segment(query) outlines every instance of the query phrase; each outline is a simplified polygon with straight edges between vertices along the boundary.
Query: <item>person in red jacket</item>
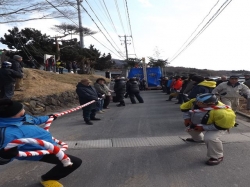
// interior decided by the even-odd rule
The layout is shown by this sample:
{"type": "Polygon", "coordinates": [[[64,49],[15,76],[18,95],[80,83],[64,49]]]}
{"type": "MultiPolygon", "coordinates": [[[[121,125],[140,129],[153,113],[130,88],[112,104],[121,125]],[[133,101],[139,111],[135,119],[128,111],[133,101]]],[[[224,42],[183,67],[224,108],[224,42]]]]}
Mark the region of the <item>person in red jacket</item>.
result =
{"type": "Polygon", "coordinates": [[[168,100],[165,101],[171,101],[171,99],[178,96],[178,94],[180,91],[182,87],[182,80],[180,76],[176,76],[174,81],[172,83],[171,87],[172,91],[171,91],[172,93],[170,95],[168,100]]]}

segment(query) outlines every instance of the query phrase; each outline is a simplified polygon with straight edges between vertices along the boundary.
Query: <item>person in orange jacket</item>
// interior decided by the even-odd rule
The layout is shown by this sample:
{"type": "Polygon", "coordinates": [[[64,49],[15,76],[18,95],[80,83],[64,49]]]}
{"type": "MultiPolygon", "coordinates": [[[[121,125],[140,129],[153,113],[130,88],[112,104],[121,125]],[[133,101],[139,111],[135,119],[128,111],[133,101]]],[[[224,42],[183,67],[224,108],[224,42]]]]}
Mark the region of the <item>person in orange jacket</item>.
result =
{"type": "Polygon", "coordinates": [[[165,101],[171,101],[171,99],[178,96],[178,94],[180,91],[182,87],[182,83],[183,83],[181,78],[180,76],[176,76],[174,81],[173,81],[171,86],[172,90],[168,100],[165,101]]]}

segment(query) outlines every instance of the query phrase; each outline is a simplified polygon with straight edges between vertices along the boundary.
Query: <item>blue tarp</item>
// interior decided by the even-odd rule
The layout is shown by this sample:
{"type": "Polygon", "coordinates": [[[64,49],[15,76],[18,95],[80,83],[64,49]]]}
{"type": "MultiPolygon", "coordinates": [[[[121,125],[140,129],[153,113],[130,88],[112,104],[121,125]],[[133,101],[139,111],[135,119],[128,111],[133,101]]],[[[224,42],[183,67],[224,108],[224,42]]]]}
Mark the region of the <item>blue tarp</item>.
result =
{"type": "MultiPolygon", "coordinates": [[[[156,67],[152,67],[154,68],[146,68],[147,72],[148,87],[155,87],[160,86],[160,77],[162,76],[161,71],[161,69],[156,67]]],[[[128,78],[136,77],[140,79],[141,81],[144,78],[143,73],[143,69],[141,68],[132,68],[129,73],[128,78]]]]}

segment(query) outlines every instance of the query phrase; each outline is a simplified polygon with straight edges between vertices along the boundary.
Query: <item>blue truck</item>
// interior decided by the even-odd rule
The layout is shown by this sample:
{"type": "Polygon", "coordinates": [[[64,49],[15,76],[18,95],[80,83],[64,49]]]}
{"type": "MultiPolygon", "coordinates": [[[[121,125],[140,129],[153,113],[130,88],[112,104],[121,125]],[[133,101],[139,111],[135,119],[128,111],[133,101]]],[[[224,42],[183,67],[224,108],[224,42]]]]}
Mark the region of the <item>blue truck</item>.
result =
{"type": "Polygon", "coordinates": [[[140,80],[144,79],[145,81],[146,79],[146,87],[149,89],[161,89],[160,78],[161,80],[162,74],[161,69],[158,67],[147,67],[145,72],[144,70],[143,72],[143,68],[131,68],[128,75],[128,78],[136,77],[140,80]]]}

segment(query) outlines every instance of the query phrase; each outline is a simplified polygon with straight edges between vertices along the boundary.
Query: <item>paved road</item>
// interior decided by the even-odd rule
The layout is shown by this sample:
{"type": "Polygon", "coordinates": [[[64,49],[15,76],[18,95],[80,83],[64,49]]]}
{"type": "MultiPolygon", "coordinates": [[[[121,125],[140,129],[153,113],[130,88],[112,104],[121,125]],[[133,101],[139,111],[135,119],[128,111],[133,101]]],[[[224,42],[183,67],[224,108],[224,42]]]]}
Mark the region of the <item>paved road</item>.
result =
{"type": "MultiPolygon", "coordinates": [[[[248,187],[250,182],[250,157],[250,127],[249,122],[244,122],[243,118],[239,119],[240,126],[231,130],[231,134],[223,136],[225,156],[224,162],[217,166],[207,166],[203,163],[207,160],[206,153],[206,148],[204,144],[185,143],[181,138],[187,136],[185,132],[181,116],[182,114],[174,101],[170,102],[165,101],[168,97],[160,91],[147,91],[142,93],[145,103],[133,105],[126,99],[126,107],[117,108],[113,102],[110,108],[106,113],[98,116],[103,119],[97,122],[92,126],[88,126],[84,124],[80,111],[59,118],[53,123],[50,131],[56,138],[61,139],[69,143],[70,148],[67,153],[80,157],[83,161],[82,166],[76,171],[66,178],[60,181],[67,187],[204,187],[248,187]]],[[[15,161],[7,165],[0,167],[0,186],[9,187],[40,187],[39,183],[40,175],[50,169],[52,166],[44,163],[15,161]]]]}

